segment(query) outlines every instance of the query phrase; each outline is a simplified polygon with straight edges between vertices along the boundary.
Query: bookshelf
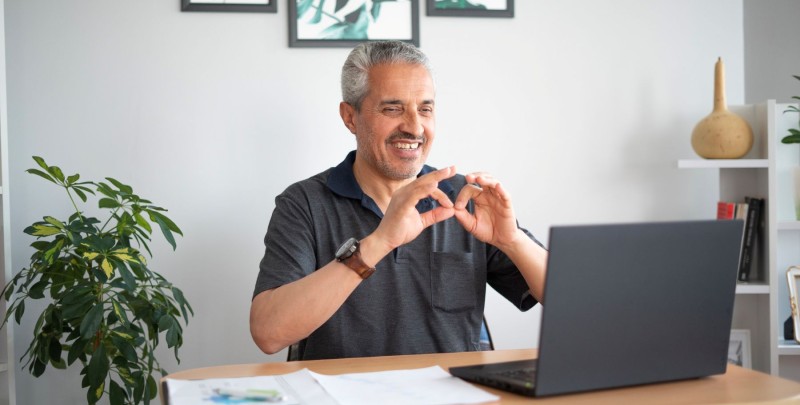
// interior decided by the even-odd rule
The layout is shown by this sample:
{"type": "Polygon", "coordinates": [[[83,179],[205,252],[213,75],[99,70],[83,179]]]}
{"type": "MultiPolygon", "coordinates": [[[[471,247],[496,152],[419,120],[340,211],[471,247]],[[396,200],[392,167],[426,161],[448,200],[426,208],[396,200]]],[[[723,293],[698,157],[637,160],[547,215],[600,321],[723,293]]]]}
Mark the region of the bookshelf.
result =
{"type": "MultiPolygon", "coordinates": [[[[11,259],[9,197],[9,168],[7,110],[6,83],[6,76],[4,24],[4,1],[0,0],[0,281],[3,287],[12,274],[11,259]]],[[[0,403],[12,405],[16,403],[15,378],[15,366],[13,344],[13,326],[10,321],[4,329],[0,330],[0,403]]],[[[5,316],[6,306],[4,301],[0,301],[0,315],[5,316]]]]}
{"type": "MultiPolygon", "coordinates": [[[[719,171],[719,201],[743,201],[745,196],[765,198],[764,210],[762,214],[763,228],[752,271],[752,282],[737,284],[736,297],[733,318],[733,329],[750,329],[752,365],[754,369],[800,382],[800,344],[785,340],[783,334],[783,323],[790,315],[786,270],[793,265],[800,265],[800,222],[795,216],[794,208],[795,192],[795,171],[800,181],[800,145],[783,145],[779,140],[788,132],[788,128],[797,126],[797,115],[783,113],[790,104],[781,104],[769,100],[759,104],[731,106],[730,109],[745,118],[753,129],[755,139],[752,150],[742,159],[705,160],[698,157],[678,160],[679,169],[710,169],[719,171]]],[[[715,207],[708,207],[709,217],[715,213],[715,207]]]]}

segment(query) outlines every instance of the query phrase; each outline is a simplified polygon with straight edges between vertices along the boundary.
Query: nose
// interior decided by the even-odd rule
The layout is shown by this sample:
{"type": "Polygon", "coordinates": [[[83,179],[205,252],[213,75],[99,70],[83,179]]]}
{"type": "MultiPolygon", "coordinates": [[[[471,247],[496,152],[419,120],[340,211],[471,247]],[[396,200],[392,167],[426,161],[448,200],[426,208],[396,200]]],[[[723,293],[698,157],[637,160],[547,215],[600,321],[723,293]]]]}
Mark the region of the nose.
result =
{"type": "Polygon", "coordinates": [[[423,135],[424,131],[424,128],[422,124],[422,121],[417,111],[413,110],[408,110],[404,115],[402,124],[400,130],[407,133],[412,134],[419,137],[423,135]]]}

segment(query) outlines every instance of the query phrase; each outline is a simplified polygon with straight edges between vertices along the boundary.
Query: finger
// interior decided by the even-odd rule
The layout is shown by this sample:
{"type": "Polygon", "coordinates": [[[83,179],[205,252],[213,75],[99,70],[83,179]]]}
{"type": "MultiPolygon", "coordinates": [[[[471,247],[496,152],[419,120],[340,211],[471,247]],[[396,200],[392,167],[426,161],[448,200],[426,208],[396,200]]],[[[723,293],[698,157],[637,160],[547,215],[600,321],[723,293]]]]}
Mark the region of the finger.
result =
{"type": "Polygon", "coordinates": [[[410,193],[415,200],[419,200],[433,195],[438,189],[438,183],[455,175],[456,171],[455,166],[451,166],[446,168],[440,169],[426,174],[418,178],[407,186],[412,190],[410,193]]]}
{"type": "Polygon", "coordinates": [[[477,222],[476,218],[469,212],[465,210],[455,210],[454,214],[459,223],[461,224],[464,229],[471,233],[473,232],[476,226],[477,222]]]}
{"type": "Polygon", "coordinates": [[[500,181],[490,174],[482,172],[475,175],[473,182],[477,184],[482,187],[495,187],[500,181]]]}
{"type": "Polygon", "coordinates": [[[460,210],[464,209],[469,201],[470,200],[477,197],[484,191],[479,187],[472,184],[466,184],[461,190],[458,195],[456,199],[455,206],[456,209],[460,210]]]}
{"type": "Polygon", "coordinates": [[[454,215],[455,211],[452,207],[438,207],[419,215],[421,219],[424,229],[434,224],[448,219],[454,215]]]}
{"type": "Polygon", "coordinates": [[[430,195],[433,199],[437,201],[440,206],[448,208],[453,208],[453,203],[447,195],[442,190],[437,187],[432,191],[430,195]]]}
{"type": "Polygon", "coordinates": [[[415,180],[415,182],[419,182],[423,184],[438,183],[443,180],[447,179],[454,176],[456,174],[456,170],[455,166],[450,166],[426,174],[422,176],[415,180]]]}
{"type": "Polygon", "coordinates": [[[480,177],[487,179],[494,178],[491,174],[487,172],[480,171],[478,172],[472,172],[468,174],[465,175],[467,182],[472,183],[480,183],[476,180],[480,177]]]}
{"type": "Polygon", "coordinates": [[[434,195],[438,189],[438,183],[442,180],[446,179],[455,175],[455,166],[450,167],[434,171],[421,176],[399,190],[392,196],[392,201],[397,201],[394,203],[403,205],[410,204],[416,205],[418,201],[434,195]]]}

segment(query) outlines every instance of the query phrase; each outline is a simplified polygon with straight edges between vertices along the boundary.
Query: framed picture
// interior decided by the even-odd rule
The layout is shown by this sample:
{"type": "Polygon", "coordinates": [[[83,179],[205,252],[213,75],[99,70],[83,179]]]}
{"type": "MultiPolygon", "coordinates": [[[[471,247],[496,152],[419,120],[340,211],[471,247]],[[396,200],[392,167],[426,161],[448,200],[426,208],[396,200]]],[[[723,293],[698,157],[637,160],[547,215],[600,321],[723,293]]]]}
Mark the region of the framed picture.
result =
{"type": "Polygon", "coordinates": [[[514,18],[514,0],[426,0],[427,4],[427,16],[434,16],[471,17],[483,17],[514,18]]]}
{"type": "Polygon", "coordinates": [[[385,0],[381,1],[353,0],[289,0],[289,47],[352,47],[361,42],[372,40],[400,40],[419,46],[418,0],[385,0]]]}
{"type": "Polygon", "coordinates": [[[790,308],[791,312],[792,333],[794,340],[798,343],[800,343],[800,296],[798,296],[798,282],[800,282],[800,267],[796,266],[792,266],[787,269],[787,283],[789,291],[790,308]]]}
{"type": "Polygon", "coordinates": [[[277,0],[181,0],[181,11],[199,11],[222,12],[256,12],[277,13],[277,0]]]}
{"type": "Polygon", "coordinates": [[[729,344],[728,358],[728,362],[747,368],[752,368],[751,360],[750,341],[750,331],[743,329],[733,329],[731,333],[729,344]]]}

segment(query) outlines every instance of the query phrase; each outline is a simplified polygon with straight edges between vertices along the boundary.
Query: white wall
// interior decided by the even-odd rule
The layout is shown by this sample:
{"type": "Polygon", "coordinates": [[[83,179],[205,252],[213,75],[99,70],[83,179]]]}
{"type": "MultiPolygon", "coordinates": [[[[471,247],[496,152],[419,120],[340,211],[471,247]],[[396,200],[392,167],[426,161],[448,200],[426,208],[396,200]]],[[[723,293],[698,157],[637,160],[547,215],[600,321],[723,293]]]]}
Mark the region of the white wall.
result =
{"type": "Polygon", "coordinates": [[[745,40],[746,103],[757,103],[767,99],[775,99],[779,102],[798,102],[790,97],[800,96],[800,82],[791,76],[795,75],[800,76],[800,26],[797,21],[800,14],[800,0],[771,0],[767,2],[760,0],[743,0],[745,40]]]}
{"type": "MultiPolygon", "coordinates": [[[[252,344],[248,330],[249,303],[274,196],[290,184],[338,163],[355,142],[340,122],[338,73],[348,49],[288,49],[286,1],[280,1],[278,14],[180,13],[177,0],[106,1],[10,0],[5,2],[13,266],[22,269],[31,253],[22,228],[45,215],[67,216],[69,207],[57,189],[25,173],[35,154],[91,180],[111,175],[132,185],[140,194],[165,207],[185,233],[174,252],[158,237],[150,266],[184,289],[196,312],[186,331],[181,364],[176,366],[165,349],[163,366],[170,370],[225,364],[284,360],[285,355],[265,356],[252,344]]],[[[676,159],[694,157],[688,140],[694,124],[711,111],[714,61],[720,55],[726,63],[728,103],[742,103],[744,95],[742,0],[565,0],[559,1],[517,0],[515,19],[432,18],[420,15],[421,46],[433,61],[437,76],[438,139],[429,163],[435,166],[456,164],[460,171],[488,170],[504,181],[513,196],[520,221],[545,241],[550,224],[710,218],[714,214],[716,174],[676,170],[676,159]]],[[[521,314],[492,294],[487,310],[498,348],[535,347],[538,333],[538,311],[521,314]]],[[[19,404],[72,404],[86,401],[75,369],[67,382],[51,369],[39,379],[17,372],[19,404]]],[[[30,340],[32,317],[15,330],[16,352],[22,354],[30,340]]]]}

